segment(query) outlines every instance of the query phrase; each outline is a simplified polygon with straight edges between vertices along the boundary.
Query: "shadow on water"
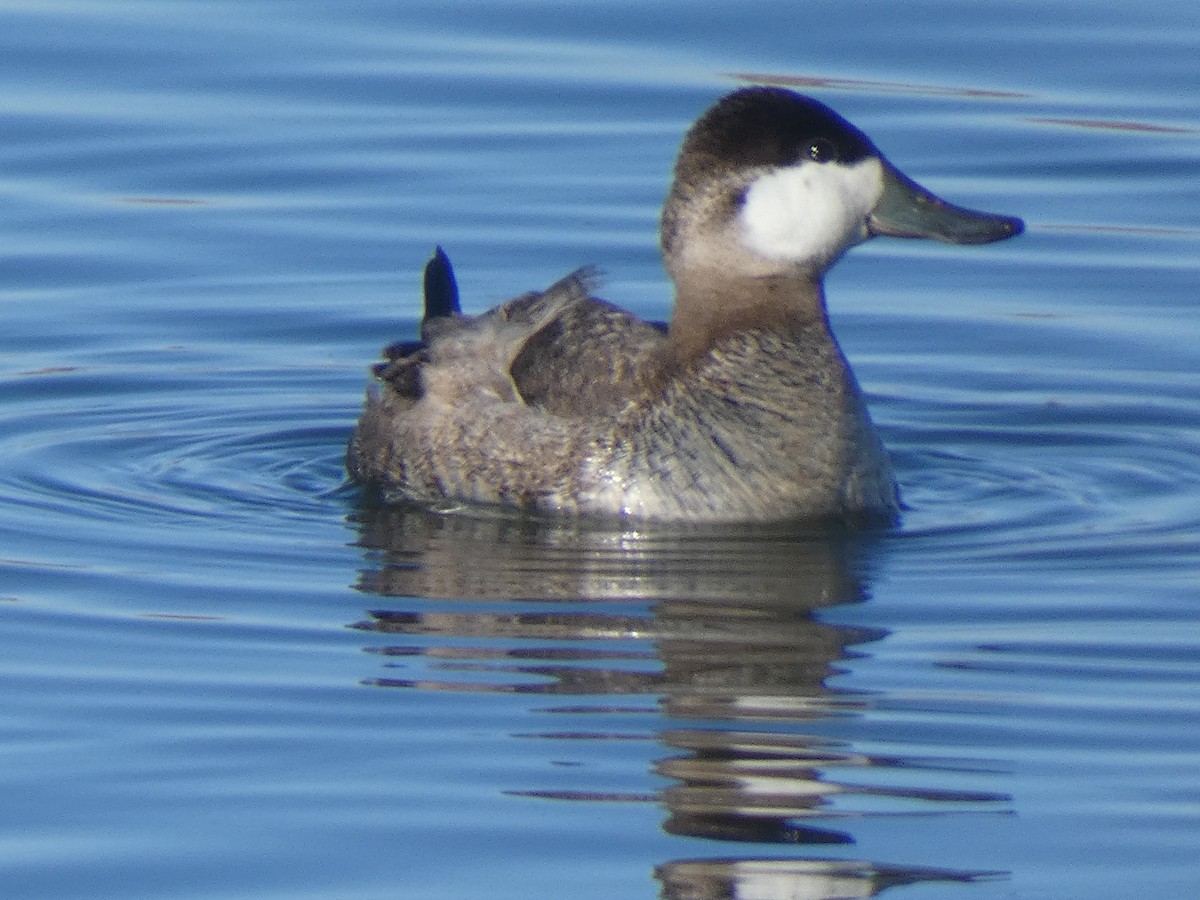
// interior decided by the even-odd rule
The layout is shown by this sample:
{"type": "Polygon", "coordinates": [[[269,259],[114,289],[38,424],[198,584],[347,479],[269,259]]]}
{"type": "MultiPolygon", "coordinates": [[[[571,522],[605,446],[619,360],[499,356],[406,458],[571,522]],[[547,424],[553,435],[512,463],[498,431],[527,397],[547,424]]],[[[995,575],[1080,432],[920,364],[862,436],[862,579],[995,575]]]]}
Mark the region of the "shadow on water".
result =
{"type": "Polygon", "coordinates": [[[937,775],[963,772],[970,764],[941,759],[885,757],[857,750],[849,740],[820,733],[823,725],[863,715],[870,697],[832,688],[827,680],[887,631],[822,623],[817,610],[867,599],[873,539],[863,534],[781,528],[668,530],[539,521],[510,517],[473,518],[371,506],[356,514],[362,546],[373,551],[356,587],[385,601],[352,627],[386,637],[386,644],[369,648],[393,665],[419,658],[418,676],[376,678],[371,685],[427,691],[489,692],[578,698],[548,711],[562,716],[563,727],[524,737],[593,742],[628,739],[628,734],[577,727],[588,714],[653,720],[652,739],[660,749],[652,771],[669,786],[642,794],[520,785],[506,791],[513,796],[591,803],[611,801],[658,803],[665,811],[664,832],[739,846],[759,845],[763,853],[663,861],[655,870],[665,899],[871,897],[891,886],[927,881],[972,881],[1001,874],[891,865],[797,854],[783,848],[854,845],[853,823],[865,817],[1006,811],[1006,795],[938,788],[937,775]],[[913,772],[935,783],[914,787],[913,772]]]}

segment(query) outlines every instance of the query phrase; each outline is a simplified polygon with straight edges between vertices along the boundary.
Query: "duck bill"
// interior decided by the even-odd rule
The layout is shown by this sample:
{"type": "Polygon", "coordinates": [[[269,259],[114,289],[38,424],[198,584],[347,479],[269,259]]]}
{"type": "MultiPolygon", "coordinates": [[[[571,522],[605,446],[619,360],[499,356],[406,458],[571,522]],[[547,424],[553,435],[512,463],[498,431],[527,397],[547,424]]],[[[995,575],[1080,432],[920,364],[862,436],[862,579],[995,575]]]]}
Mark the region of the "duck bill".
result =
{"type": "Polygon", "coordinates": [[[950,204],[926,190],[893,167],[885,163],[883,173],[884,189],[880,199],[867,221],[869,234],[908,238],[926,238],[954,244],[978,244],[994,242],[1021,234],[1025,224],[1018,218],[975,211],[950,204]]]}

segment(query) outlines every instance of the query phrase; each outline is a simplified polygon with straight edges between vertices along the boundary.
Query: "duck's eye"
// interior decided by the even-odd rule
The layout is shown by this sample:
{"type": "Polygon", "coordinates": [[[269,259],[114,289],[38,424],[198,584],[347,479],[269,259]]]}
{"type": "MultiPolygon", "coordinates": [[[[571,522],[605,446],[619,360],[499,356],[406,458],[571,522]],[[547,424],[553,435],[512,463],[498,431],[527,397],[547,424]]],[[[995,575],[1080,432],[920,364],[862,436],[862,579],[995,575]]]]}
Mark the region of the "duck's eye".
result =
{"type": "Polygon", "coordinates": [[[820,163],[836,162],[839,156],[837,148],[831,141],[825,138],[815,138],[809,144],[807,148],[807,155],[810,160],[820,163]]]}

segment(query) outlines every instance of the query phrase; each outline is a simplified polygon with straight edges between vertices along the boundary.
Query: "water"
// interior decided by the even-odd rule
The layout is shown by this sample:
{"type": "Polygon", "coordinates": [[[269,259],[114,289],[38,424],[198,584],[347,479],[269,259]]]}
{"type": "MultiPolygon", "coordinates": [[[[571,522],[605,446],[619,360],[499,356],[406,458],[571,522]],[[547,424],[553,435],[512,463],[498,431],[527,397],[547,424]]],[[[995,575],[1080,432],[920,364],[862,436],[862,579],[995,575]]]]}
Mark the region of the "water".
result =
{"type": "Polygon", "coordinates": [[[1194,3],[870,4],[364,3],[77,2],[0,4],[0,380],[0,886],[9,897],[575,898],[1052,897],[1193,897],[1200,849],[1200,415],[1196,317],[1200,18],[1194,3]],[[477,310],[592,261],[608,271],[605,295],[648,316],[666,316],[670,295],[655,248],[656,215],[682,128],[743,74],[794,82],[856,121],[910,175],[960,204],[1025,216],[1030,230],[1016,241],[973,249],[878,241],[845,259],[828,282],[834,323],[892,452],[909,510],[894,531],[850,534],[773,529],[679,532],[450,518],[371,507],[343,483],[341,453],[378,348],[415,330],[418,270],[436,241],[453,255],[467,305],[477,310]]]}

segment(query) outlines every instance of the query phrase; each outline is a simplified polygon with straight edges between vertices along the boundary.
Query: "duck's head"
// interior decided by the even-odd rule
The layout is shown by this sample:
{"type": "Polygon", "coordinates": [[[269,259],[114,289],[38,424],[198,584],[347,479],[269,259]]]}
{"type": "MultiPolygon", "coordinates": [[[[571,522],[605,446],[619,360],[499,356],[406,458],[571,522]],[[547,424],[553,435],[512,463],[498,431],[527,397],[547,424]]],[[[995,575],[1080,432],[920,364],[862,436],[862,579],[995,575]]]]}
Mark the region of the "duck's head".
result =
{"type": "Polygon", "coordinates": [[[959,244],[987,243],[1014,236],[1023,230],[1021,219],[977,212],[948,204],[912,181],[891,165],[864,133],[822,103],[781,88],[751,87],[729,94],[707,111],[687,132],[678,158],[673,185],[662,215],[662,246],[667,266],[678,286],[741,279],[805,278],[815,284],[845,250],[875,235],[930,239],[959,244]]]}

